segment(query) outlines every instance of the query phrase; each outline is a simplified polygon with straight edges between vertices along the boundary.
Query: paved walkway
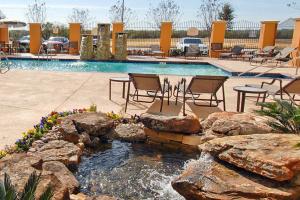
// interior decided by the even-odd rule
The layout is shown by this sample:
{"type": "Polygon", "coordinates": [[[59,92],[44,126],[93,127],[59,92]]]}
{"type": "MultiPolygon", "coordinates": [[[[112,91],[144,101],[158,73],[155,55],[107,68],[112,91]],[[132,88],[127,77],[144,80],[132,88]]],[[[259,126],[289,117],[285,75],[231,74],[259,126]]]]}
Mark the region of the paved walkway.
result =
{"type": "MultiPolygon", "coordinates": [[[[20,70],[12,70],[7,73],[0,75],[0,141],[0,149],[9,144],[13,144],[15,140],[21,137],[21,133],[30,128],[39,121],[40,118],[54,110],[59,111],[70,110],[74,108],[79,108],[88,107],[92,104],[96,104],[99,111],[107,112],[112,111],[119,113],[124,114],[124,110],[125,100],[121,97],[122,91],[120,83],[113,83],[112,92],[113,102],[108,99],[108,86],[110,77],[121,77],[128,76],[124,74],[94,73],[60,72],[32,71],[20,70]]],[[[233,87],[247,83],[259,83],[266,79],[254,78],[231,78],[225,83],[227,111],[236,111],[236,92],[233,91],[233,87]]],[[[192,59],[188,62],[209,62],[215,64],[231,71],[243,72],[251,68],[248,62],[201,58],[196,60],[192,59]]],[[[139,114],[145,112],[158,112],[159,108],[159,101],[152,104],[142,104],[138,103],[130,104],[127,115],[139,114]]],[[[201,118],[205,117],[210,113],[222,110],[218,108],[195,107],[189,103],[187,113],[196,115],[201,118]]],[[[182,115],[182,102],[175,106],[173,98],[170,106],[164,106],[163,114],[172,115],[182,115]]],[[[134,56],[130,56],[129,60],[172,61],[183,62],[187,60],[180,58],[175,58],[159,59],[152,57],[134,56]]],[[[290,76],[295,76],[295,68],[288,67],[285,67],[274,70],[274,73],[288,74],[290,76]]],[[[257,108],[254,102],[254,98],[246,101],[246,111],[251,112],[252,109],[257,108]]],[[[56,59],[78,59],[78,56],[62,55],[57,55],[56,59]]],[[[168,76],[174,86],[181,78],[177,76],[168,76]]],[[[35,57],[29,54],[21,54],[20,57],[35,57]]],[[[270,68],[259,68],[256,72],[261,72],[270,68]]]]}
{"type": "MultiPolygon", "coordinates": [[[[121,97],[122,91],[120,83],[113,83],[112,92],[113,102],[108,99],[108,86],[110,77],[123,77],[127,75],[123,74],[95,73],[77,73],[33,71],[19,70],[12,70],[7,73],[0,75],[0,113],[0,149],[9,144],[13,144],[15,140],[21,137],[21,133],[32,127],[34,124],[38,123],[40,118],[54,110],[59,111],[69,110],[75,108],[79,108],[88,107],[92,104],[96,104],[99,111],[107,112],[112,111],[119,113],[124,113],[125,100],[121,97]]],[[[230,78],[225,85],[226,91],[227,111],[236,111],[236,94],[232,88],[237,85],[243,85],[246,83],[259,83],[263,79],[235,78],[230,78]]],[[[128,111],[130,115],[146,112],[158,112],[159,108],[159,101],[152,104],[142,104],[138,103],[130,104],[128,111]]],[[[211,112],[219,111],[219,108],[212,108],[196,107],[189,104],[187,114],[194,114],[202,118],[206,117],[211,112]]],[[[173,98],[170,106],[164,106],[163,113],[171,115],[182,115],[182,104],[174,105],[174,100],[173,98]]],[[[181,78],[177,76],[168,76],[172,84],[176,84],[181,78]]],[[[255,106],[253,100],[247,101],[247,111],[251,111],[255,106]]]]}

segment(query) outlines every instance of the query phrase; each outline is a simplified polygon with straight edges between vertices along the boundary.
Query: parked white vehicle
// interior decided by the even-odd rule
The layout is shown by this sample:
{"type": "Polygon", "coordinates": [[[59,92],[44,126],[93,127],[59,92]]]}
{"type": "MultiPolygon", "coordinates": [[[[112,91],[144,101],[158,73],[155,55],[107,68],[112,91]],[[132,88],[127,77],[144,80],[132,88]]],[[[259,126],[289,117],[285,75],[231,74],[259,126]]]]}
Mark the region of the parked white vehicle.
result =
{"type": "Polygon", "coordinates": [[[201,53],[203,55],[207,55],[208,53],[208,46],[204,44],[203,43],[202,39],[201,38],[185,37],[186,38],[181,38],[180,42],[177,43],[177,49],[179,49],[184,52],[186,49],[187,48],[191,45],[198,45],[201,53]]]}

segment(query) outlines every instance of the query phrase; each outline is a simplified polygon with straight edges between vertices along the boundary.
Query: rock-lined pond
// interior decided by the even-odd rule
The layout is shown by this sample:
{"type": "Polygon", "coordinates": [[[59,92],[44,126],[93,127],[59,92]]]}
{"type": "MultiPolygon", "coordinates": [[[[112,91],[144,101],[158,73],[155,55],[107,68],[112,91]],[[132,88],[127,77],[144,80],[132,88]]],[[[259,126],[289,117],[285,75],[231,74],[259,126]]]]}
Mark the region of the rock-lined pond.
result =
{"type": "Polygon", "coordinates": [[[134,144],[117,141],[113,141],[112,143],[108,143],[105,147],[92,155],[88,157],[83,157],[81,162],[75,175],[81,186],[81,192],[91,195],[108,195],[123,199],[161,199],[180,200],[184,198],[177,193],[171,186],[171,181],[181,173],[185,165],[188,160],[197,158],[196,154],[189,154],[181,152],[175,152],[167,149],[162,150],[146,144],[134,144]]]}

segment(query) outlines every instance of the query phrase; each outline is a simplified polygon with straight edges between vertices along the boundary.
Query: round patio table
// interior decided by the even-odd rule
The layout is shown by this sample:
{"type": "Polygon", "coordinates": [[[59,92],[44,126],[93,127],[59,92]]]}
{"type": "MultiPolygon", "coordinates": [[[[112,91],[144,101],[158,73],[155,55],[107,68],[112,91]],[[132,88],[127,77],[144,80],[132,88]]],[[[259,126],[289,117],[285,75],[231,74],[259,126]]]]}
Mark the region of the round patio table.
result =
{"type": "Polygon", "coordinates": [[[122,97],[123,98],[125,98],[125,89],[126,83],[129,83],[131,81],[129,77],[113,77],[109,79],[109,100],[111,100],[111,86],[112,82],[118,82],[123,84],[122,97]]]}
{"type": "Polygon", "coordinates": [[[261,95],[263,95],[263,101],[264,103],[266,98],[267,92],[267,90],[260,88],[251,87],[245,86],[237,86],[232,89],[238,93],[237,98],[237,112],[244,112],[245,104],[245,100],[247,96],[245,95],[250,94],[256,94],[260,96],[261,95]]]}

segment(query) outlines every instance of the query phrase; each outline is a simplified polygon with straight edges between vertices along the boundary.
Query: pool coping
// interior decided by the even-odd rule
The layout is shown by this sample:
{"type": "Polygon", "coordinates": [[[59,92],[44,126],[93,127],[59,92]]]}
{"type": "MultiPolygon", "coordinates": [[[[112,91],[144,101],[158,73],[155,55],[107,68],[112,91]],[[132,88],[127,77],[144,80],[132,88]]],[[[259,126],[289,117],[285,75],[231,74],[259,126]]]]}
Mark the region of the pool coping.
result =
{"type": "Polygon", "coordinates": [[[167,64],[186,64],[203,65],[207,64],[212,65],[226,72],[231,74],[231,77],[248,78],[274,78],[289,79],[293,78],[288,74],[280,73],[265,73],[266,76],[255,77],[255,75],[257,75],[261,73],[255,72],[250,72],[248,73],[244,76],[237,76],[242,73],[244,73],[239,71],[235,71],[224,66],[218,63],[211,61],[196,61],[198,60],[190,61],[174,61],[170,60],[166,61],[158,60],[159,61],[145,60],[137,60],[133,59],[127,60],[82,60],[75,58],[53,58],[49,59],[45,58],[23,57],[9,56],[8,59],[11,60],[34,60],[49,61],[53,61],[74,62],[101,62],[122,63],[139,63],[160,64],[162,63],[167,64]]]}

